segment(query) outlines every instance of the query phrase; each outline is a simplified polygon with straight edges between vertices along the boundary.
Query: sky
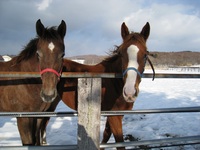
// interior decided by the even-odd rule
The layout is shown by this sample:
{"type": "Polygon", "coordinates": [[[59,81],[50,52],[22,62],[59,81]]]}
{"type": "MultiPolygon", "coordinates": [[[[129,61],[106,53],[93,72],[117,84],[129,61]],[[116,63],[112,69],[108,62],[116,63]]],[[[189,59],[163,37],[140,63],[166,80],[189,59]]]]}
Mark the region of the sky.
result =
{"type": "Polygon", "coordinates": [[[122,42],[121,33],[121,24],[125,22],[130,31],[140,32],[143,26],[148,22],[150,23],[151,29],[149,38],[147,42],[148,51],[157,51],[172,52],[189,50],[192,51],[200,51],[200,1],[196,0],[116,0],[47,0],[0,0],[0,55],[17,55],[30,40],[36,37],[35,23],[40,18],[45,27],[58,26],[63,19],[67,25],[67,32],[65,38],[65,57],[72,56],[92,54],[101,55],[106,55],[111,50],[113,50],[115,45],[120,45],[122,42]]]}

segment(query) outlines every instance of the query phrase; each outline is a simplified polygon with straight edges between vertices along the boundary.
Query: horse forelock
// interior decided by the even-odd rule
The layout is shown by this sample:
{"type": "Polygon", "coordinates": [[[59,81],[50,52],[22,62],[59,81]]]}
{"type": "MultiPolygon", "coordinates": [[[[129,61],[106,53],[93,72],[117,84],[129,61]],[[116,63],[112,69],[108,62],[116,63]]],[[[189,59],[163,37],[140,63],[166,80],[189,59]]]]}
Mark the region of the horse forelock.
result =
{"type": "Polygon", "coordinates": [[[55,26],[49,28],[48,27],[46,28],[45,29],[43,34],[42,37],[39,38],[49,41],[50,40],[56,40],[54,39],[62,40],[61,36],[60,35],[57,31],[55,26]]]}
{"type": "Polygon", "coordinates": [[[128,40],[129,41],[130,40],[134,40],[136,44],[137,44],[137,43],[141,45],[146,49],[147,49],[146,45],[146,41],[145,40],[141,35],[141,34],[136,32],[132,32],[131,31],[130,36],[128,40]]]}

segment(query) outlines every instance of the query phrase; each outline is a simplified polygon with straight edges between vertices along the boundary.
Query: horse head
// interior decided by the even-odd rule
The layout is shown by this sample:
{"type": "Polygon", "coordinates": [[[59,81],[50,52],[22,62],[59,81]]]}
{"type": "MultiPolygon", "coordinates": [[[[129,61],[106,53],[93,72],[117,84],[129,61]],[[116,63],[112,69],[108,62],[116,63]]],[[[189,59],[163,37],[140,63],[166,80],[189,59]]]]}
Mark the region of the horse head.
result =
{"type": "Polygon", "coordinates": [[[37,50],[37,55],[39,62],[39,66],[42,82],[42,87],[40,95],[43,101],[46,102],[52,102],[57,96],[57,84],[60,79],[61,72],[63,64],[63,59],[65,47],[64,44],[64,37],[66,33],[66,25],[64,21],[61,22],[61,23],[56,30],[55,27],[49,28],[45,28],[39,19],[36,23],[36,29],[38,37],[37,50]]]}
{"type": "Polygon", "coordinates": [[[138,97],[139,91],[139,85],[141,81],[142,75],[143,74],[146,62],[148,60],[148,56],[149,52],[147,51],[146,42],[149,36],[150,32],[150,26],[148,22],[147,22],[140,33],[134,32],[129,32],[129,30],[125,24],[124,22],[121,26],[121,34],[123,41],[123,43],[119,46],[118,51],[118,52],[121,56],[122,61],[123,81],[124,79],[123,96],[126,102],[135,102],[137,95],[138,97]]]}

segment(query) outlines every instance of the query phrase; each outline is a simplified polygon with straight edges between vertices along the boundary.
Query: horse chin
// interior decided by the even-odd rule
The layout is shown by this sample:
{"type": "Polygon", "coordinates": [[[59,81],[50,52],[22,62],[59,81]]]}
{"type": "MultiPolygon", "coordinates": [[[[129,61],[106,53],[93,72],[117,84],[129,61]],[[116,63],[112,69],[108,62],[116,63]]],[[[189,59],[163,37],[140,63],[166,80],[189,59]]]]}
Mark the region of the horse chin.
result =
{"type": "Polygon", "coordinates": [[[129,97],[124,97],[124,100],[129,103],[134,103],[135,102],[137,97],[136,96],[133,96],[129,97]]]}
{"type": "Polygon", "coordinates": [[[50,103],[54,101],[57,96],[57,90],[56,90],[52,93],[54,94],[48,95],[46,94],[42,91],[41,90],[40,97],[42,98],[43,102],[50,103]]]}

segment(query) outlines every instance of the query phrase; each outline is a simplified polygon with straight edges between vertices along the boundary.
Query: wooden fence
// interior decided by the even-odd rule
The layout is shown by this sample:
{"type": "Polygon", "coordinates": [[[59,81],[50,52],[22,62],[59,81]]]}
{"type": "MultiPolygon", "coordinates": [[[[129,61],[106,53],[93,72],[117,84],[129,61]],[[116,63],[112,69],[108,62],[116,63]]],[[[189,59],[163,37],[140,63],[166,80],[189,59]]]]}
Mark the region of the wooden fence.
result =
{"type": "MultiPolygon", "coordinates": [[[[165,144],[171,143],[171,146],[175,145],[180,142],[187,142],[184,144],[200,144],[200,136],[195,136],[166,139],[154,140],[139,141],[131,142],[119,143],[99,144],[100,130],[100,116],[102,115],[106,116],[111,115],[138,114],[155,113],[169,113],[192,112],[200,112],[200,107],[171,108],[161,109],[142,110],[124,111],[100,111],[101,93],[101,78],[120,78],[122,74],[108,73],[68,73],[64,72],[61,77],[72,78],[80,78],[78,84],[78,101],[79,99],[78,108],[78,112],[62,112],[58,113],[52,112],[23,112],[19,113],[15,112],[8,113],[4,112],[0,113],[0,116],[25,117],[39,117],[72,116],[78,116],[78,131],[77,140],[78,145],[66,145],[56,146],[52,145],[48,146],[14,146],[6,146],[0,147],[0,149],[13,149],[11,150],[19,149],[21,150],[26,149],[30,150],[35,149],[60,149],[58,150],[65,149],[93,150],[101,148],[118,147],[126,146],[133,147],[141,145],[165,144]]],[[[33,73],[25,72],[1,72],[0,77],[9,77],[22,78],[27,77],[36,78],[41,76],[38,72],[33,73]]],[[[200,78],[200,74],[156,74],[156,78],[200,78]]],[[[150,74],[144,74],[144,78],[150,78],[153,76],[150,74]]]]}

